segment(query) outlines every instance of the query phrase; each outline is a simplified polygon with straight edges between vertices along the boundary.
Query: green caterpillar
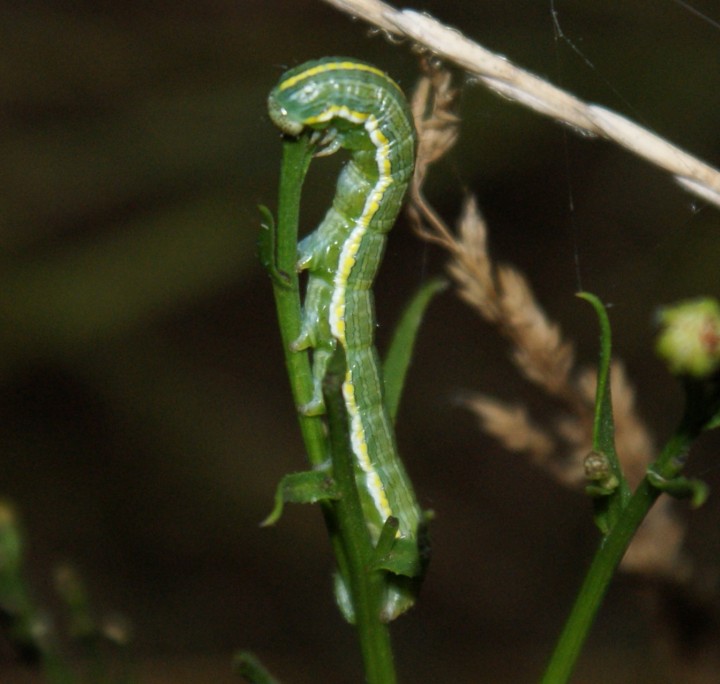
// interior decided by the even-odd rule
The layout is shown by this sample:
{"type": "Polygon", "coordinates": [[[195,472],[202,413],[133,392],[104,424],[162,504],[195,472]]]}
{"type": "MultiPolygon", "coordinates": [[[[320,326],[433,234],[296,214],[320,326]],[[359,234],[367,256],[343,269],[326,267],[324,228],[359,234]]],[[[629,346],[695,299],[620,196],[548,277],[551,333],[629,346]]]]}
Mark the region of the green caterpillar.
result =
{"type": "MultiPolygon", "coordinates": [[[[308,62],[285,73],[268,98],[270,119],[286,134],[293,136],[312,130],[323,156],[344,148],[352,155],[340,174],[332,206],[316,230],[299,243],[297,269],[309,272],[300,334],[291,347],[297,351],[313,349],[314,398],[300,410],[310,415],[323,413],[322,381],[339,342],[345,354],[347,370],[342,389],[347,412],[352,449],[355,458],[356,480],[367,526],[375,543],[389,517],[397,518],[398,528],[392,551],[379,567],[390,572],[383,616],[388,621],[413,605],[417,584],[424,570],[427,548],[423,540],[425,520],[397,451],[393,427],[383,400],[383,378],[374,342],[375,316],[371,287],[382,258],[387,234],[393,226],[414,168],[416,137],[409,106],[399,86],[380,70],[368,64],[347,58],[329,58],[308,62]]],[[[338,589],[340,607],[351,616],[353,610],[341,585],[338,589]]]]}

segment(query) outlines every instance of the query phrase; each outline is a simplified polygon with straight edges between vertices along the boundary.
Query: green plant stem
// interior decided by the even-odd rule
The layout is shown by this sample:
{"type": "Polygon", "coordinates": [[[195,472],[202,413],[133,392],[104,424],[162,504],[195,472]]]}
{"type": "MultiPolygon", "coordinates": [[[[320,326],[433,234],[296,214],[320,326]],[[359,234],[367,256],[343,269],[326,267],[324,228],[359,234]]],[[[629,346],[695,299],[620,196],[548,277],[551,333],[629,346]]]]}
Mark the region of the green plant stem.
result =
{"type": "Polygon", "coordinates": [[[550,662],[542,680],[542,684],[561,684],[568,681],[614,572],[635,532],[659,494],[645,479],[633,495],[614,527],[603,541],[586,576],[569,617],[566,622],[550,662]]]}
{"type": "MultiPolygon", "coordinates": [[[[563,684],[568,681],[613,575],[635,533],[661,492],[644,478],[620,514],[614,526],[602,541],[583,583],[542,680],[542,684],[563,684]]],[[[666,445],[657,462],[658,469],[669,475],[674,466],[687,452],[691,443],[699,435],[697,420],[686,411],[686,415],[679,429],[666,445]]]]}
{"type": "MultiPolygon", "coordinates": [[[[301,194],[304,179],[312,159],[314,147],[305,135],[297,139],[288,139],[284,141],[279,193],[278,220],[274,243],[275,252],[271,257],[274,261],[273,265],[284,281],[273,278],[273,288],[286,366],[291,386],[292,395],[297,406],[307,403],[313,392],[313,378],[308,354],[293,352],[290,345],[298,336],[301,325],[301,308],[299,282],[296,267],[299,218],[301,194]]],[[[309,462],[315,468],[325,467],[329,460],[329,448],[322,417],[308,416],[298,412],[298,419],[309,462]]],[[[344,547],[340,538],[333,508],[328,503],[322,503],[321,507],[335,556],[341,573],[346,577],[347,563],[344,547]]]]}
{"type": "Polygon", "coordinates": [[[333,505],[347,561],[347,572],[345,576],[350,585],[356,625],[365,667],[366,681],[370,684],[395,684],[396,680],[389,629],[388,625],[380,621],[381,606],[384,595],[385,585],[382,571],[370,569],[374,554],[374,549],[369,536],[357,489],[348,432],[348,420],[341,392],[341,384],[345,368],[344,355],[340,351],[333,361],[333,367],[325,384],[325,393],[334,478],[343,496],[333,505]]]}
{"type": "MultiPolygon", "coordinates": [[[[293,397],[297,406],[306,403],[312,395],[313,389],[312,374],[308,354],[292,352],[290,345],[299,335],[301,320],[301,308],[298,276],[296,270],[299,216],[302,185],[311,161],[314,148],[307,137],[303,136],[297,139],[284,140],[279,193],[278,218],[277,226],[264,226],[264,230],[275,231],[272,254],[264,256],[273,263],[266,264],[271,272],[276,271],[272,282],[285,361],[293,397]]],[[[323,468],[329,459],[329,448],[322,419],[317,416],[310,417],[298,412],[298,420],[309,461],[314,468],[323,468]]],[[[322,502],[321,507],[337,563],[341,572],[346,573],[347,563],[343,546],[339,537],[332,507],[322,502]]]]}
{"type": "MultiPolygon", "coordinates": [[[[299,213],[301,189],[312,157],[313,148],[306,136],[293,140],[285,140],[283,147],[283,158],[280,182],[278,216],[275,244],[274,265],[284,282],[273,279],[273,288],[286,365],[291,385],[292,394],[297,407],[308,402],[313,390],[311,369],[307,353],[294,353],[289,346],[299,336],[301,317],[301,308],[298,277],[296,269],[299,213]]],[[[319,467],[328,460],[327,444],[321,418],[299,414],[299,423],[311,465],[319,467]]]]}
{"type": "MultiPolygon", "coordinates": [[[[316,468],[325,467],[331,453],[333,462],[333,473],[342,493],[341,499],[334,503],[322,503],[322,510],[340,572],[349,584],[355,610],[356,623],[368,684],[396,684],[388,626],[379,620],[384,578],[380,571],[369,571],[373,550],[363,517],[348,449],[347,420],[342,399],[340,381],[343,375],[344,357],[338,353],[339,364],[327,387],[328,434],[321,417],[298,414],[301,430],[311,465],[316,468]]],[[[301,309],[298,277],[295,268],[297,256],[298,227],[301,187],[312,157],[313,147],[305,135],[295,140],[286,140],[283,146],[283,158],[280,185],[275,251],[268,266],[273,276],[273,288],[286,363],[295,402],[299,406],[308,402],[313,392],[312,375],[308,354],[293,352],[289,347],[300,331],[301,309]]]]}

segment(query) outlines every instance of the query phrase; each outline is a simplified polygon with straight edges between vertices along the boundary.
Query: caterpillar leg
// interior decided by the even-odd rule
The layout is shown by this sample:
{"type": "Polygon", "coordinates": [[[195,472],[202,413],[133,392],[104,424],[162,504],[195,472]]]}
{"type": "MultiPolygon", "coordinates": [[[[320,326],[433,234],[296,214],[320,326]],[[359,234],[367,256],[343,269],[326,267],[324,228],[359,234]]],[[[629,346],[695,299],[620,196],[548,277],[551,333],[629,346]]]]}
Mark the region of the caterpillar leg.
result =
{"type": "Polygon", "coordinates": [[[324,380],[329,363],[334,353],[334,349],[329,349],[324,348],[316,348],[313,353],[313,363],[312,367],[313,383],[313,394],[310,401],[298,407],[299,412],[308,416],[320,415],[325,413],[325,406],[322,389],[324,380]]]}
{"type": "Polygon", "coordinates": [[[310,401],[300,406],[298,410],[305,415],[318,415],[325,412],[322,385],[337,344],[330,331],[328,320],[328,309],[330,297],[327,291],[331,286],[323,279],[311,276],[308,283],[303,312],[300,334],[291,344],[291,350],[297,352],[308,350],[312,350],[312,361],[313,393],[310,401]]]}
{"type": "Polygon", "coordinates": [[[339,135],[337,130],[332,127],[323,132],[317,130],[313,135],[311,140],[319,147],[314,154],[315,157],[327,156],[331,155],[340,149],[343,143],[343,137],[339,135]]]}

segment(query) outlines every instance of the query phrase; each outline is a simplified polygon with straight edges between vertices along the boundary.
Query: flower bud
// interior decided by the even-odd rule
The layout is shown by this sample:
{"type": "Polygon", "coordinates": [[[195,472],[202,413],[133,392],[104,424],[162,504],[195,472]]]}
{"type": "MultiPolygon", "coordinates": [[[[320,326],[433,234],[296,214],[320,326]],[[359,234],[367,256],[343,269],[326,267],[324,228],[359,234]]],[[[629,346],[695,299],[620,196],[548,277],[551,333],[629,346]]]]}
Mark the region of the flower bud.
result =
{"type": "Polygon", "coordinates": [[[700,378],[707,376],[720,367],[720,306],[716,300],[707,298],[683,302],[664,308],[659,313],[659,319],[662,329],[657,340],[656,349],[659,356],[664,359],[672,373],[700,378]]]}

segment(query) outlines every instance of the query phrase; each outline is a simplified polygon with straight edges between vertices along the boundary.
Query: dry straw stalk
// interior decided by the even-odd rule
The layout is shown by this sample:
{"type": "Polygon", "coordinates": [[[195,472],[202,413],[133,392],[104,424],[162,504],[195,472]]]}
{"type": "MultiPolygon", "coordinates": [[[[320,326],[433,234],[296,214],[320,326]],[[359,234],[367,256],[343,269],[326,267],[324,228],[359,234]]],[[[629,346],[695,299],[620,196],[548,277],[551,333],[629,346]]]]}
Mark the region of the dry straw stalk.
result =
{"type": "Polygon", "coordinates": [[[570,126],[585,134],[601,137],[615,142],[655,165],[671,173],[676,181],[689,192],[720,208],[720,172],[716,169],[655,134],[623,116],[603,107],[587,103],[531,73],[515,65],[503,56],[492,52],[472,41],[457,30],[446,26],[429,16],[410,10],[398,10],[379,0],[324,0],[354,17],[361,18],[394,37],[409,38],[431,53],[462,68],[496,93],[570,126]]]}

